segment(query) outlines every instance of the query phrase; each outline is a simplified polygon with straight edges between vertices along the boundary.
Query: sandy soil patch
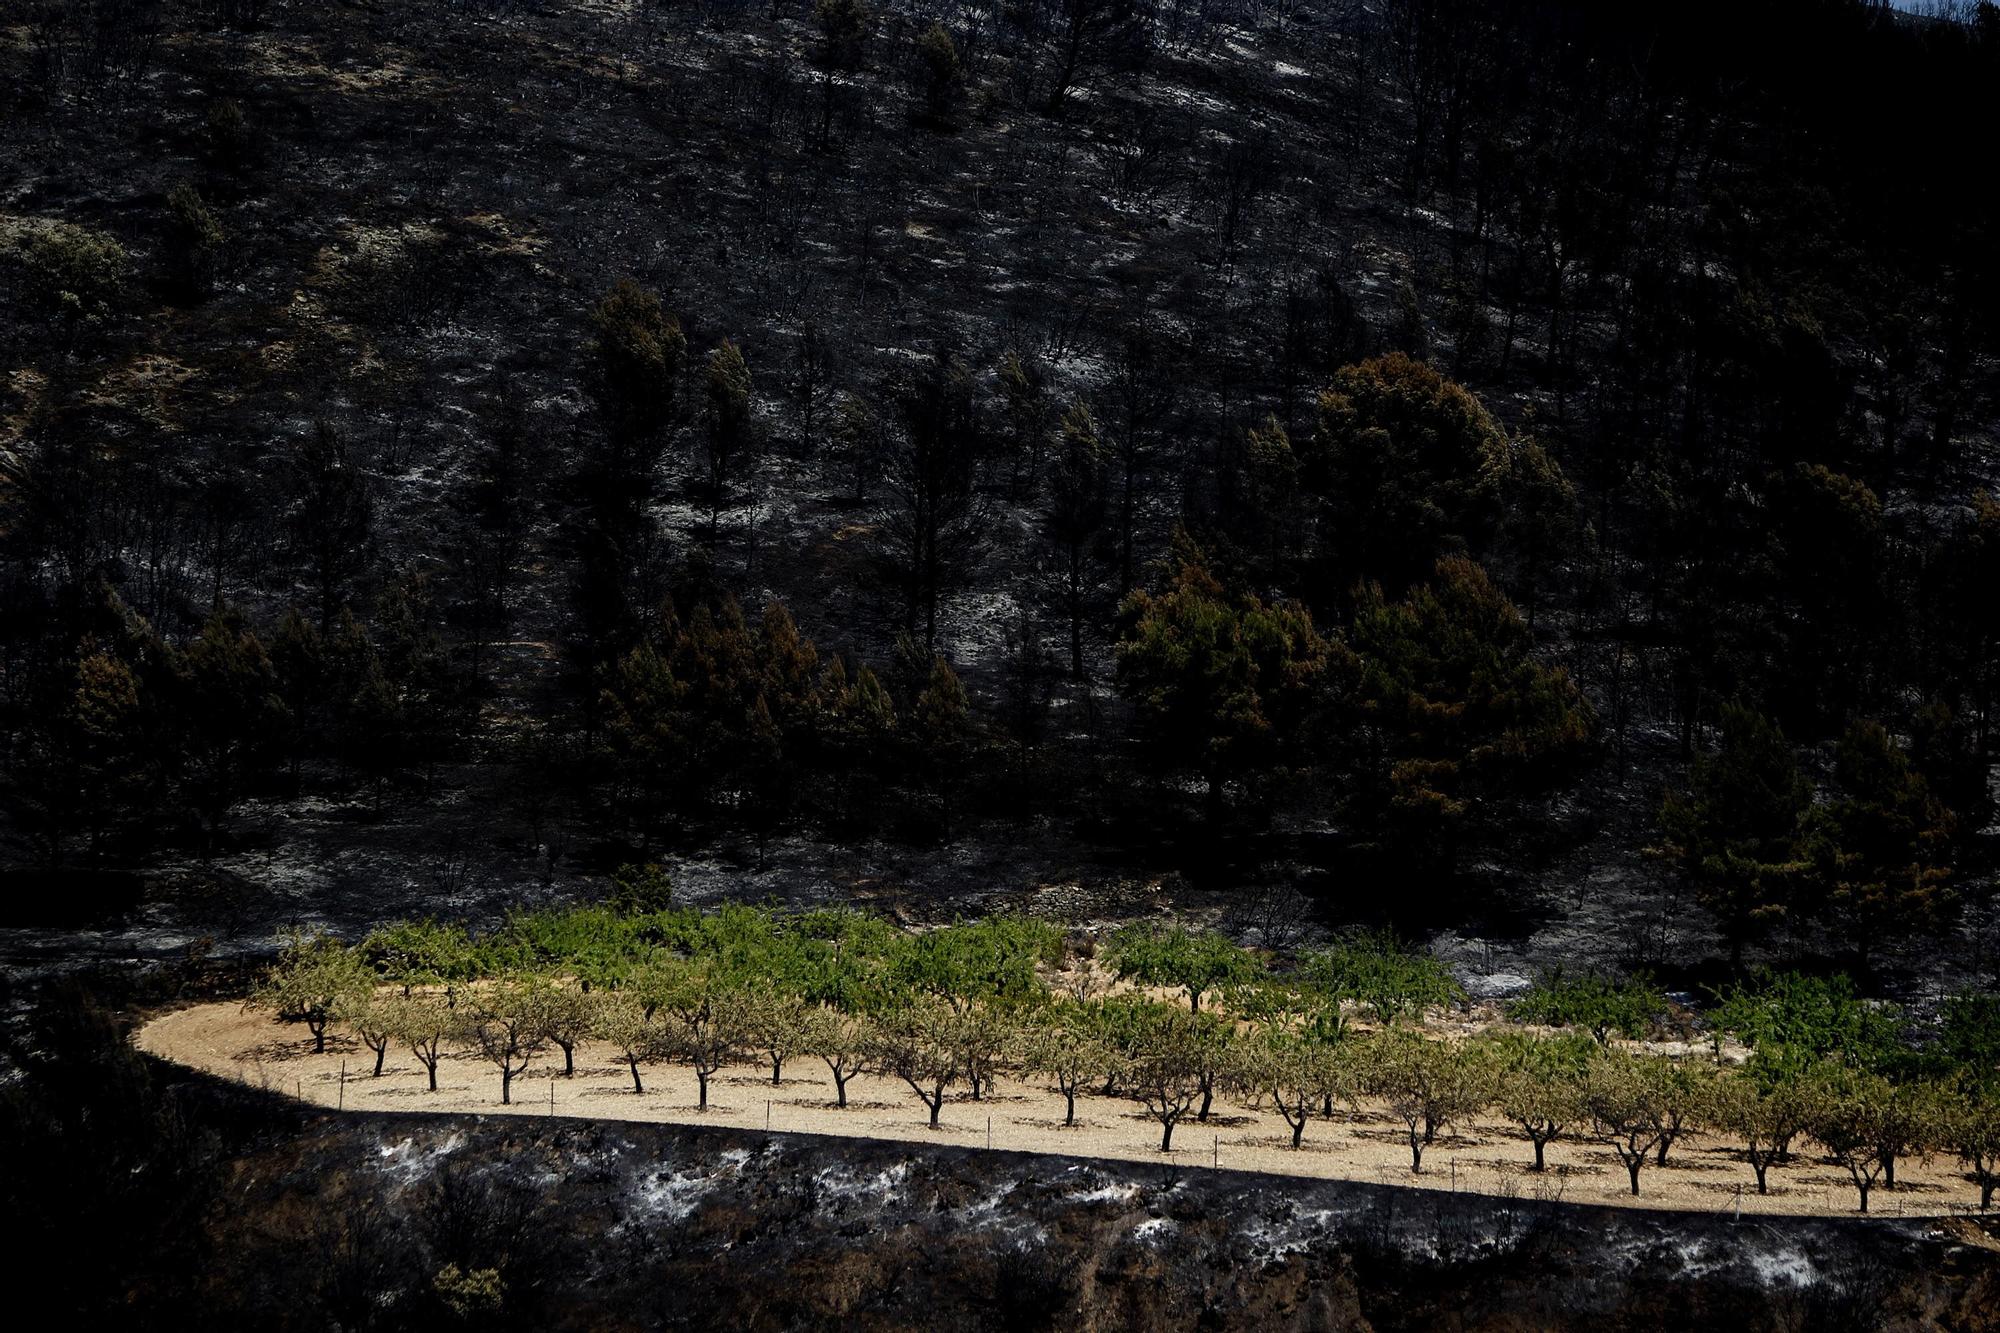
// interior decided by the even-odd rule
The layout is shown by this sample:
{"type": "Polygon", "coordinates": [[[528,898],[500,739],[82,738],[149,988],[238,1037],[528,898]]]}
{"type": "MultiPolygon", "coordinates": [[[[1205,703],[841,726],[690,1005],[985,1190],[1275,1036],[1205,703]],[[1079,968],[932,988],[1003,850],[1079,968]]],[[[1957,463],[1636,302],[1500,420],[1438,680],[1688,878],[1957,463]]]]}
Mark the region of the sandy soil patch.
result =
{"type": "MultiPolygon", "coordinates": [[[[901,1082],[864,1076],[849,1083],[849,1108],[834,1108],[832,1082],[816,1059],[788,1063],[780,1086],[751,1064],[725,1069],[712,1081],[708,1111],[696,1111],[694,1074],[672,1064],[641,1066],[645,1093],[634,1094],[628,1072],[606,1047],[580,1046],[574,1078],[562,1078],[560,1052],[538,1060],[514,1085],[514,1105],[502,1106],[498,1071],[471,1053],[453,1053],[440,1062],[438,1092],[429,1093],[422,1069],[407,1052],[391,1049],[382,1077],[372,1077],[373,1054],[349,1036],[329,1036],[327,1052],[315,1055],[303,1030],[231,1003],[211,1003],[171,1012],[143,1026],[134,1040],[146,1052],[216,1075],[348,1111],[550,1115],[721,1126],[1155,1163],[1161,1162],[1556,1201],[1752,1215],[1852,1215],[1856,1196],[1843,1168],[1805,1153],[1772,1171],[1770,1195],[1759,1197],[1749,1168],[1727,1142],[1699,1138],[1675,1147],[1667,1167],[1648,1166],[1639,1199],[1631,1198],[1625,1171],[1607,1147],[1560,1141],[1549,1146],[1549,1171],[1539,1176],[1527,1169],[1532,1150],[1519,1133],[1488,1119],[1456,1127],[1426,1151],[1422,1175],[1412,1175],[1402,1125],[1376,1107],[1338,1108],[1332,1121],[1314,1119],[1298,1152],[1280,1116],[1219,1098],[1207,1124],[1189,1119],[1176,1130],[1172,1155],[1159,1153],[1160,1126],[1134,1101],[1094,1096],[1079,1099],[1077,1127],[1063,1128],[1063,1100],[1038,1080],[1004,1079],[997,1092],[976,1103],[962,1094],[945,1106],[942,1128],[932,1131],[922,1105],[901,1082]]],[[[1949,1158],[1899,1164],[1897,1188],[1876,1190],[1871,1211],[1885,1217],[1969,1212],[1977,1193],[1949,1158]]]]}

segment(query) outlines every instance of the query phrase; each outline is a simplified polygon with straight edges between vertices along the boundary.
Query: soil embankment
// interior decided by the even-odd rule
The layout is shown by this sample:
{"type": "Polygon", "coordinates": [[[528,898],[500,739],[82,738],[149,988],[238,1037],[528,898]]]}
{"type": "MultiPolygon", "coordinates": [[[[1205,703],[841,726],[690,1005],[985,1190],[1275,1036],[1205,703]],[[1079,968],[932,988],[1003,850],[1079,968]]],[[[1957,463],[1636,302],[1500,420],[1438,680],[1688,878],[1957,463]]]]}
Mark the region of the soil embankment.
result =
{"type": "MultiPolygon", "coordinates": [[[[1075,1127],[1064,1127],[1064,1101],[1037,1080],[1009,1080],[982,1101],[961,1098],[945,1105],[940,1128],[930,1129],[924,1108],[901,1083],[864,1076],[849,1083],[849,1106],[836,1109],[832,1083],[820,1063],[805,1057],[787,1063],[781,1083],[749,1065],[725,1069],[711,1081],[709,1108],[697,1110],[694,1075],[678,1065],[642,1065],[643,1094],[634,1093],[630,1072],[609,1050],[587,1044],[577,1049],[575,1075],[563,1078],[561,1054],[552,1050],[515,1080],[512,1105],[502,1106],[498,1071],[474,1056],[455,1052],[441,1061],[435,1094],[409,1054],[391,1049],[382,1076],[372,1075],[374,1055],[350,1038],[329,1036],[327,1052],[314,1054],[301,1032],[231,1002],[180,1009],[151,1021],[135,1037],[141,1050],[225,1078],[345,1111],[579,1117],[624,1122],[655,1122],[1033,1153],[1192,1170],[1228,1169],[1551,1204],[1569,1203],[1753,1217],[1848,1216],[1854,1212],[1856,1194],[1843,1168],[1804,1154],[1771,1172],[1771,1193],[1760,1197],[1740,1153],[1725,1142],[1700,1138],[1674,1147],[1665,1166],[1648,1166],[1635,1200],[1622,1165],[1606,1146],[1558,1140],[1549,1150],[1549,1171],[1529,1172],[1531,1150],[1519,1133],[1485,1118],[1454,1127],[1426,1150],[1422,1174],[1412,1174],[1404,1126],[1378,1108],[1339,1109],[1332,1120],[1314,1120],[1296,1152],[1280,1117],[1219,1098],[1207,1123],[1188,1118],[1175,1131],[1173,1152],[1159,1152],[1160,1126],[1136,1103],[1121,1098],[1081,1097],[1075,1127]]],[[[1966,1212],[1978,1196],[1951,1158],[1899,1164],[1895,1189],[1876,1189],[1872,1209],[1882,1217],[1937,1217],[1966,1212]]]]}

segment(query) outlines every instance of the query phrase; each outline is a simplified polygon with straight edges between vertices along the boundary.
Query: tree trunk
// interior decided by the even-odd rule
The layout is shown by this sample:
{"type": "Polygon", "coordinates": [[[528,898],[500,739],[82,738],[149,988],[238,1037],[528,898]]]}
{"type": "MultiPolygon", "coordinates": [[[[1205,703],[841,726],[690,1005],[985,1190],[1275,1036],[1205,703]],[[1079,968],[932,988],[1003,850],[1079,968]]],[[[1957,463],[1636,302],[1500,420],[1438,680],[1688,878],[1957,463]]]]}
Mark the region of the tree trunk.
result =
{"type": "Polygon", "coordinates": [[[1409,1141],[1412,1157],[1412,1174],[1421,1174],[1421,1162],[1424,1144],[1422,1136],[1413,1126],[1409,1133],[1409,1141]]]}
{"type": "Polygon", "coordinates": [[[698,1111],[706,1111],[708,1103],[708,1086],[709,1074],[698,1068],[696,1070],[698,1082],[698,1111]]]}
{"type": "Polygon", "coordinates": [[[771,1082],[773,1087],[781,1086],[781,1077],[782,1057],[775,1055],[772,1058],[772,1077],[771,1082]]]}
{"type": "Polygon", "coordinates": [[[632,1077],[635,1095],[643,1094],[643,1087],[636,1058],[628,1057],[628,1063],[632,1077]]]}
{"type": "Polygon", "coordinates": [[[375,1053],[375,1060],[373,1070],[373,1077],[380,1077],[383,1071],[386,1054],[386,1040],[383,1044],[374,1047],[375,1053]]]}
{"type": "Polygon", "coordinates": [[[1171,1151],[1171,1138],[1175,1122],[1170,1119],[1163,1121],[1163,1136],[1160,1150],[1164,1153],[1171,1151]]]}
{"type": "Polygon", "coordinates": [[[1538,1173],[1545,1172],[1545,1148],[1547,1140],[1536,1136],[1533,1140],[1534,1148],[1534,1162],[1532,1170],[1538,1173]]]}
{"type": "Polygon", "coordinates": [[[1768,1194],[1767,1183],[1767,1174],[1770,1163],[1766,1161],[1761,1161],[1753,1156],[1751,1161],[1757,1184],[1757,1191],[1760,1196],[1768,1194]]]}
{"type": "Polygon", "coordinates": [[[939,1128],[942,1102],[942,1091],[934,1099],[926,1098],[930,1113],[929,1120],[930,1128],[939,1128]]]}
{"type": "Polygon", "coordinates": [[[426,1062],[426,1068],[428,1077],[429,1091],[433,1093],[437,1091],[436,1064],[434,1060],[426,1062]]]}
{"type": "Polygon", "coordinates": [[[832,1076],[836,1086],[837,1107],[845,1109],[847,1105],[847,1083],[851,1075],[846,1075],[834,1070],[832,1076]]]}
{"type": "Polygon", "coordinates": [[[1075,1122],[1075,1111],[1076,1089],[1072,1086],[1064,1089],[1066,1101],[1066,1114],[1064,1124],[1065,1128],[1073,1127],[1075,1122]]]}
{"type": "Polygon", "coordinates": [[[511,1105],[511,1083],[513,1076],[513,1072],[510,1067],[503,1066],[502,1070],[503,1084],[503,1105],[511,1105]]]}
{"type": "Polygon", "coordinates": [[[573,1077],[574,1069],[574,1041],[566,1042],[557,1041],[563,1052],[565,1063],[562,1077],[569,1078],[573,1077]]]}
{"type": "Polygon", "coordinates": [[[1286,1116],[1292,1127],[1292,1147],[1295,1151],[1301,1148],[1303,1134],[1307,1118],[1303,1106],[1299,1116],[1295,1121],[1286,1116]]]}
{"type": "Polygon", "coordinates": [[[1642,1152],[1628,1159],[1626,1163],[1630,1179],[1630,1192],[1635,1197],[1640,1196],[1640,1174],[1644,1164],[1645,1154],[1642,1152]]]}

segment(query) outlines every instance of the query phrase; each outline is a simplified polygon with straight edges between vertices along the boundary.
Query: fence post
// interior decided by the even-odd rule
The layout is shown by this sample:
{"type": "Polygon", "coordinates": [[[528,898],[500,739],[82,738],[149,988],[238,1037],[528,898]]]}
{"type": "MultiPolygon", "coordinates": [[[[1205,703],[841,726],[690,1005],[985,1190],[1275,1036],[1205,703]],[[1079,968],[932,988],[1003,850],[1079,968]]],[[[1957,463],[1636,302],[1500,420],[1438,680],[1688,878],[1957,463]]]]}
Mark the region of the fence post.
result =
{"type": "Polygon", "coordinates": [[[1212,1169],[1219,1169],[1219,1134],[1213,1136],[1212,1153],[1212,1169]]]}
{"type": "Polygon", "coordinates": [[[992,1118],[989,1113],[987,1120],[987,1146],[990,1152],[993,1146],[992,1131],[992,1118]]]}
{"type": "Polygon", "coordinates": [[[551,1078],[550,1085],[550,1113],[553,1117],[555,1113],[555,1081],[551,1078]]]}
{"type": "Polygon", "coordinates": [[[344,1111],[344,1089],[346,1073],[346,1062],[343,1058],[339,1078],[339,1089],[336,1109],[344,1111]]]}
{"type": "Polygon", "coordinates": [[[771,1128],[772,1118],[772,1100],[767,1098],[766,1129],[768,1133],[771,1128]]]}

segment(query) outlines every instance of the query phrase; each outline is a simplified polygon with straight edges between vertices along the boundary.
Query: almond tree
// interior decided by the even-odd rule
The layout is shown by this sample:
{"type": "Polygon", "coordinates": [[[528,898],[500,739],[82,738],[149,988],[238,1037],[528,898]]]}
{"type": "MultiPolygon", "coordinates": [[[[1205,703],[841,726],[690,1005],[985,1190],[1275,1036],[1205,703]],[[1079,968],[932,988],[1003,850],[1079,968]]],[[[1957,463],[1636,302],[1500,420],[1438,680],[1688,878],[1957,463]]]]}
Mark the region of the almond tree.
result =
{"type": "Polygon", "coordinates": [[[1433,1143],[1439,1130],[1477,1111],[1490,1099],[1490,1070],[1482,1054],[1448,1042],[1431,1040],[1404,1029],[1392,1029],[1373,1037],[1366,1057],[1365,1074],[1367,1089],[1387,1102],[1392,1113],[1405,1124],[1414,1173],[1420,1173],[1424,1147],[1433,1143]]]}
{"type": "Polygon", "coordinates": [[[1641,1171],[1669,1136],[1662,1117],[1660,1080],[1647,1069],[1645,1059],[1614,1050],[1601,1052],[1587,1070],[1584,1085],[1584,1102],[1594,1137],[1611,1147],[1629,1172],[1631,1194],[1639,1196],[1641,1171]]]}
{"type": "Polygon", "coordinates": [[[1293,1150],[1300,1149],[1307,1120],[1325,1102],[1343,1091],[1343,1068],[1331,1046],[1297,1033],[1268,1029],[1260,1032],[1244,1053],[1238,1069],[1238,1080],[1244,1088],[1268,1097],[1291,1129],[1293,1150]]]}
{"type": "Polygon", "coordinates": [[[1242,1054],[1236,1025],[1211,1012],[1191,1015],[1198,1040],[1196,1044],[1196,1076],[1202,1094],[1196,1117],[1199,1122],[1206,1123],[1211,1113],[1216,1089],[1235,1080],[1242,1054]]]}
{"type": "Polygon", "coordinates": [[[1150,922],[1135,924],[1121,929],[1112,937],[1109,961],[1120,979],[1135,981],[1142,986],[1178,990],[1186,996],[1191,1011],[1199,1011],[1204,996],[1226,988],[1246,984],[1256,979],[1263,969],[1255,956],[1218,932],[1150,922]]]}
{"type": "Polygon", "coordinates": [[[513,980],[501,980],[474,993],[470,1007],[470,1021],[465,1035],[468,1045],[500,1070],[502,1081],[502,1104],[511,1104],[511,1083],[550,1042],[546,1031],[542,1026],[542,1012],[529,985],[513,980]]]}
{"type": "Polygon", "coordinates": [[[1940,1139],[1956,1152],[1980,1190],[1980,1210],[1992,1210],[1996,1190],[2000,1190],[2000,1094],[1990,1089],[1969,1094],[1953,1102],[1940,1139]]]}
{"type": "Polygon", "coordinates": [[[1710,1094],[1716,1067],[1703,1060],[1655,1060],[1646,1065],[1656,1084],[1662,1137],[1656,1152],[1656,1165],[1665,1166],[1671,1146],[1693,1133],[1710,1094]]]}
{"type": "Polygon", "coordinates": [[[658,1058],[667,1051],[667,1035],[662,1024],[656,1021],[639,999],[627,992],[599,992],[592,1001],[590,1033],[611,1046],[628,1066],[636,1095],[645,1093],[639,1066],[658,1058]]]}
{"type": "Polygon", "coordinates": [[[876,1047],[878,1034],[873,1021],[863,1015],[847,1013],[830,1006],[814,1006],[807,1009],[802,1019],[799,1036],[801,1052],[818,1057],[826,1064],[836,1089],[836,1106],[844,1110],[847,1106],[847,1085],[855,1076],[869,1071],[869,1055],[876,1047]]]}
{"type": "Polygon", "coordinates": [[[747,1044],[770,1063],[772,1087],[781,1086],[783,1065],[796,1056],[811,1053],[807,1041],[807,1020],[812,1008],[798,995],[775,985],[759,985],[746,992],[747,1044]]]}
{"type": "Polygon", "coordinates": [[[429,1092],[437,1092],[437,1068],[445,1047],[464,1038],[467,1021],[466,1013],[433,994],[419,994],[406,997],[392,997],[384,1003],[395,1038],[409,1048],[427,1072],[429,1092]]]}
{"type": "Polygon", "coordinates": [[[1814,1081],[1806,1130],[1849,1174],[1859,1196],[1858,1211],[1868,1212],[1871,1193],[1889,1166],[1880,1147],[1895,1089],[1880,1076],[1847,1070],[1829,1070],[1814,1081]]]}
{"type": "Polygon", "coordinates": [[[741,1056],[749,1035],[750,1006],[745,993],[710,959],[673,961],[658,979],[658,1011],[665,1016],[667,1050],[693,1070],[698,1080],[698,1110],[707,1110],[709,1081],[720,1068],[741,1056]]]}
{"type": "Polygon", "coordinates": [[[382,1074],[387,1050],[395,1036],[392,1028],[393,1012],[387,999],[376,996],[372,990],[358,991],[343,1000],[337,1017],[354,1031],[366,1048],[373,1052],[375,1056],[371,1077],[378,1077],[382,1074]]]}
{"type": "Polygon", "coordinates": [[[1711,1127],[1736,1137],[1743,1145],[1744,1158],[1754,1172],[1760,1196],[1768,1193],[1768,1169],[1784,1157],[1793,1138],[1804,1129],[1810,1107],[1796,1075],[1776,1074],[1761,1078],[1752,1070],[1717,1079],[1708,1094],[1704,1117],[1711,1127]]]}
{"type": "Polygon", "coordinates": [[[1161,1152],[1170,1152],[1174,1128],[1192,1111],[1202,1093],[1203,1037],[1194,1016],[1160,1005],[1149,1005],[1138,1025],[1124,1078],[1126,1085],[1163,1129],[1161,1152]]]}
{"type": "Polygon", "coordinates": [[[960,1067],[965,1076],[972,1099],[978,1102],[997,1085],[999,1066],[1013,1054],[1018,1040],[1018,1027],[1005,1008],[989,1003],[970,1008],[958,1015],[953,1027],[953,1037],[960,1067]]]}
{"type": "Polygon", "coordinates": [[[534,1020],[545,1037],[562,1051],[564,1059],[563,1078],[574,1077],[574,1047],[589,1033],[592,1019],[591,999],[580,989],[549,978],[530,981],[526,997],[533,1010],[534,1020]]]}
{"type": "Polygon", "coordinates": [[[273,1010],[282,1021],[305,1023],[313,1038],[313,1053],[324,1053],[326,1028],[344,1008],[372,989],[372,978],[356,954],[331,937],[323,934],[311,936],[292,934],[253,1001],[273,1010]]]}
{"type": "Polygon", "coordinates": [[[1494,1044],[1494,1055],[1499,1070],[1495,1086],[1495,1106],[1508,1120],[1520,1127],[1535,1149],[1532,1171],[1545,1171],[1545,1146],[1574,1128],[1585,1116],[1583,1076],[1592,1048],[1580,1038],[1546,1038],[1510,1033],[1494,1044]]]}
{"type": "Polygon", "coordinates": [[[927,1107],[930,1128],[939,1128],[942,1104],[950,1087],[965,1076],[960,1060],[959,1017],[948,1005],[934,1000],[915,1000],[902,1005],[880,1019],[868,1058],[870,1063],[880,1070],[903,1080],[927,1107]]]}
{"type": "Polygon", "coordinates": [[[1093,1007],[1071,1001],[1055,1004],[1037,1014],[1027,1031],[1023,1046],[1023,1072],[1053,1079],[1066,1104],[1064,1128],[1074,1127],[1077,1095],[1084,1086],[1110,1077],[1124,1061],[1118,1049],[1108,1040],[1093,1007]]]}

